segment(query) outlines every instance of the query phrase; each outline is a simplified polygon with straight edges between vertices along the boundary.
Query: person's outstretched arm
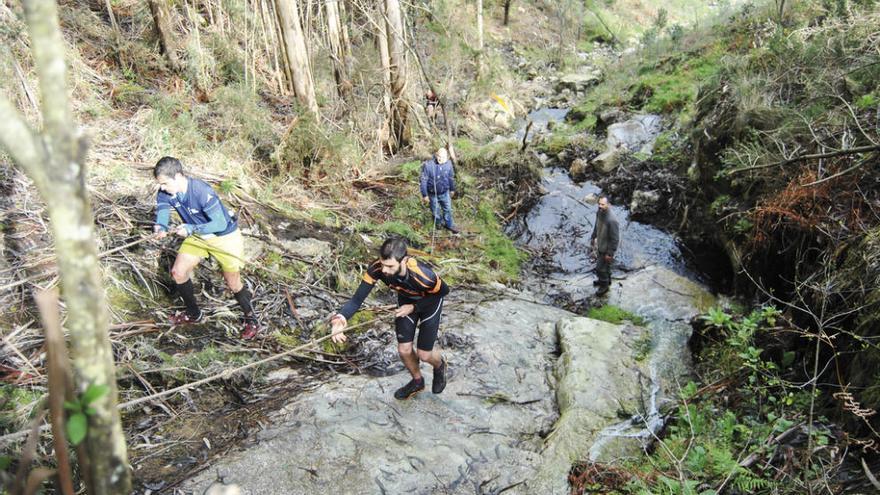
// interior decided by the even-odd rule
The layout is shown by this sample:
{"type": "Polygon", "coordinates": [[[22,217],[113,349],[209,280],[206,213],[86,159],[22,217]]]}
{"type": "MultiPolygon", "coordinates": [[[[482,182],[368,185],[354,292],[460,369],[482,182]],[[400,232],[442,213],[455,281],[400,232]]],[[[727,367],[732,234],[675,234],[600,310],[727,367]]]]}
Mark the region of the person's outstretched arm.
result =
{"type": "Polygon", "coordinates": [[[341,331],[347,327],[348,321],[360,308],[366,298],[372,290],[376,283],[381,267],[380,262],[376,261],[370,267],[365,274],[358,288],[353,296],[341,307],[339,311],[330,318],[331,328],[332,333],[340,332],[332,337],[333,342],[343,342],[347,339],[341,331]]]}

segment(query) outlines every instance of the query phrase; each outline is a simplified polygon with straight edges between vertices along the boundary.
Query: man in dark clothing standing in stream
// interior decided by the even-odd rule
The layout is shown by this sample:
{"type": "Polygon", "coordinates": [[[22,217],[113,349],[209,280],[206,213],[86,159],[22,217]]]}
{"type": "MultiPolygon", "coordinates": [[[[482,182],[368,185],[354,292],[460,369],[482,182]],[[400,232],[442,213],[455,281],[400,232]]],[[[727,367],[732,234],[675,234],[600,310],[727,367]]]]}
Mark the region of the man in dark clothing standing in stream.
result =
{"type": "Polygon", "coordinates": [[[400,358],[413,378],[393,394],[396,399],[405,400],[424,390],[425,386],[420,369],[420,362],[427,362],[433,366],[432,392],[437,395],[445,389],[447,372],[447,361],[434,346],[438,334],[444,297],[450,292],[447,284],[426,264],[408,255],[406,242],[399,238],[388,238],[379,249],[379,258],[370,265],[354,296],[330,319],[334,342],[345,342],[346,336],[340,331],[345,329],[349,320],[358,310],[379,279],[398,293],[398,307],[395,313],[395,327],[400,358]],[[418,326],[417,348],[414,353],[413,344],[418,326]]]}
{"type": "Polygon", "coordinates": [[[619,231],[618,224],[610,210],[610,206],[607,196],[601,196],[598,201],[598,207],[594,229],[591,236],[591,245],[596,262],[596,269],[597,279],[593,284],[598,287],[596,295],[601,296],[608,292],[611,282],[611,267],[619,242],[619,231]]]}

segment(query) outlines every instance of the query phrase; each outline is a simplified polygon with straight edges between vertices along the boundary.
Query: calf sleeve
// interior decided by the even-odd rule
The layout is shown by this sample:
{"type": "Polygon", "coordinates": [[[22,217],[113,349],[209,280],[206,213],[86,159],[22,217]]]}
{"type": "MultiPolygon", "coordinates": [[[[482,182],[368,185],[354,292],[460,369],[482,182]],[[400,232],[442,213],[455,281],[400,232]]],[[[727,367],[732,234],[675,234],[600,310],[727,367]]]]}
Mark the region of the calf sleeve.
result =
{"type": "Polygon", "coordinates": [[[194,295],[194,287],[191,279],[181,284],[176,284],[177,291],[183,300],[186,310],[187,315],[193,318],[198,318],[201,313],[194,295]]]}
{"type": "Polygon", "coordinates": [[[251,300],[252,296],[249,290],[245,287],[238,292],[233,294],[243,312],[246,318],[256,319],[254,311],[251,300]]]}

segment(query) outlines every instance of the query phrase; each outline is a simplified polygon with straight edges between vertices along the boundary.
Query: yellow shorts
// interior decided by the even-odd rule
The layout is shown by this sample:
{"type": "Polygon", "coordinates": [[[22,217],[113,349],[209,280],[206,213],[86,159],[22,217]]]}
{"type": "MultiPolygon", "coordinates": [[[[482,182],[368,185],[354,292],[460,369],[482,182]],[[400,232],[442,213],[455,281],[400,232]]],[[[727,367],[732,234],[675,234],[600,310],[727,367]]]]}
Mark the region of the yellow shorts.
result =
{"type": "Polygon", "coordinates": [[[244,253],[243,238],[239,229],[222,236],[215,236],[206,238],[196,235],[191,235],[186,238],[177,252],[184,253],[202,258],[212,257],[218,261],[223,272],[228,272],[232,273],[239,272],[244,265],[244,253]]]}

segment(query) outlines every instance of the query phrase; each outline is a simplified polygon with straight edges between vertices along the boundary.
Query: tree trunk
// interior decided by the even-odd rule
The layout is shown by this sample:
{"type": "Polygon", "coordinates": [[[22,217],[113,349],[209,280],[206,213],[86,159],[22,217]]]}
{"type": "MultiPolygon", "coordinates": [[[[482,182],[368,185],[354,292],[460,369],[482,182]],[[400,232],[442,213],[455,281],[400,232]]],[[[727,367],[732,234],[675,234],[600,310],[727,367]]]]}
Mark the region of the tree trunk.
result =
{"type": "Polygon", "coordinates": [[[379,35],[377,39],[381,62],[383,81],[383,99],[385,114],[389,122],[391,117],[391,65],[388,44],[387,26],[385,21],[384,8],[384,4],[380,10],[380,18],[377,23],[379,27],[379,35]]]}
{"type": "Polygon", "coordinates": [[[505,0],[504,3],[504,11],[503,24],[504,26],[508,26],[509,20],[509,14],[512,1],[513,0],[505,0]]]}
{"type": "Polygon", "coordinates": [[[407,70],[405,57],[404,34],[401,9],[399,0],[385,0],[385,7],[386,31],[390,63],[391,114],[390,119],[390,126],[392,142],[392,150],[397,150],[408,144],[408,104],[405,93],[407,80],[407,70]]]}
{"type": "Polygon", "coordinates": [[[291,87],[298,100],[306,108],[317,118],[319,114],[304,35],[300,20],[299,6],[297,0],[275,0],[275,8],[286,59],[285,61],[289,69],[291,87]]]}
{"type": "Polygon", "coordinates": [[[67,308],[67,326],[70,335],[73,366],[78,392],[82,392],[90,385],[107,385],[111,391],[91,404],[95,410],[89,417],[88,434],[85,441],[90,464],[86,478],[91,480],[88,492],[94,495],[131,494],[131,477],[117,403],[117,392],[112,351],[108,335],[108,317],[96,248],[92,213],[86,187],[85,144],[74,122],[67,95],[64,47],[54,0],[29,0],[23,2],[42,99],[43,132],[39,134],[32,130],[6,97],[0,97],[0,142],[18,166],[28,174],[46,202],[54,237],[63,293],[67,308]]]}
{"type": "Polygon", "coordinates": [[[339,0],[325,0],[326,18],[328,29],[328,35],[333,61],[334,76],[336,83],[339,96],[348,101],[351,97],[352,84],[348,77],[348,47],[345,43],[347,38],[343,33],[343,26],[341,20],[339,5],[339,0]]]}
{"type": "Polygon", "coordinates": [[[484,43],[483,14],[483,4],[482,0],[477,0],[477,7],[476,5],[478,39],[477,44],[477,76],[479,77],[482,72],[484,43]]]}
{"type": "Polygon", "coordinates": [[[483,4],[482,0],[477,0],[477,22],[478,40],[478,44],[477,48],[481,55],[484,47],[484,40],[483,17],[483,4]]]}
{"type": "Polygon", "coordinates": [[[165,53],[170,65],[173,70],[178,72],[182,70],[182,65],[176,53],[177,46],[174,40],[174,35],[171,23],[171,14],[169,5],[167,0],[149,0],[149,5],[159,38],[162,49],[165,53]]]}

